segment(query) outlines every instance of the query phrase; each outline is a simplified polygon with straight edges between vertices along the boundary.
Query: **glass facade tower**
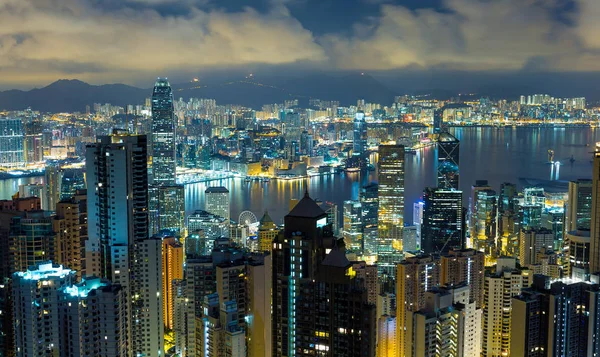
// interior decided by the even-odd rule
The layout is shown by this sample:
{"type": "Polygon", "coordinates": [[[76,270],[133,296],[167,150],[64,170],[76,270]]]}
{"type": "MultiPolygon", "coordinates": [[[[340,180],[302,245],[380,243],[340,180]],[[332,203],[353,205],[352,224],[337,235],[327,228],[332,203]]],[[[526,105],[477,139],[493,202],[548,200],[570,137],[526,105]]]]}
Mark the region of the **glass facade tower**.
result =
{"type": "Polygon", "coordinates": [[[175,132],[174,111],[172,90],[169,83],[166,79],[158,78],[155,84],[152,97],[152,163],[153,183],[156,185],[175,185],[175,169],[176,165],[175,158],[175,132]]]}

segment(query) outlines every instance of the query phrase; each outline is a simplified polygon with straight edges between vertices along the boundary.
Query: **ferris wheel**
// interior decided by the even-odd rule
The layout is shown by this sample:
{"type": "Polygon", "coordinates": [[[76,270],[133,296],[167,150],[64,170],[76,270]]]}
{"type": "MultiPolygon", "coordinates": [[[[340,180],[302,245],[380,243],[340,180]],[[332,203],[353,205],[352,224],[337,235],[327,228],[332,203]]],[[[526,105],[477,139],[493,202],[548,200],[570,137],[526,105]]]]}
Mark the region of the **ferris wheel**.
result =
{"type": "Polygon", "coordinates": [[[252,226],[256,225],[258,222],[258,220],[255,214],[250,211],[244,211],[240,213],[239,220],[238,219],[239,224],[244,225],[249,227],[252,226]]]}

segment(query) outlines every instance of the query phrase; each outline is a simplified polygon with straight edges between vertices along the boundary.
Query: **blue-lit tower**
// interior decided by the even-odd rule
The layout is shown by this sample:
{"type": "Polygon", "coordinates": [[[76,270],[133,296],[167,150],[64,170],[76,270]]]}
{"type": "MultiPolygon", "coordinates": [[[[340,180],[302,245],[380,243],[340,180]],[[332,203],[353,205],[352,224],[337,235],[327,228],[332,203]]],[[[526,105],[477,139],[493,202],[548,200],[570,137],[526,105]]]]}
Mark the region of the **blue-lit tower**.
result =
{"type": "Polygon", "coordinates": [[[459,174],[460,152],[460,144],[459,140],[448,132],[441,132],[438,138],[438,167],[437,171],[438,183],[439,188],[448,190],[452,189],[457,190],[459,189],[459,174]]]}

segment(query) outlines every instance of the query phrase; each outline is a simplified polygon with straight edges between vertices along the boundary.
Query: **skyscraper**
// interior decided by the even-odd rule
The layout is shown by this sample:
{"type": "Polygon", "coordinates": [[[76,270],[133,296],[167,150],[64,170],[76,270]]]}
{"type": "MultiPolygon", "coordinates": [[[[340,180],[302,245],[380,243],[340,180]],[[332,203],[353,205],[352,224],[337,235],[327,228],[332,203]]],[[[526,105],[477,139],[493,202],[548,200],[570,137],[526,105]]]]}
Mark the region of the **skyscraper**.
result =
{"type": "Polygon", "coordinates": [[[156,185],[175,185],[175,169],[176,165],[175,158],[175,138],[176,130],[174,114],[173,97],[171,88],[167,79],[158,78],[155,84],[152,97],[152,165],[153,183],[156,185]]]}
{"type": "Polygon", "coordinates": [[[25,164],[24,150],[23,148],[24,134],[22,122],[20,118],[0,118],[0,166],[9,167],[19,167],[25,164]]]}
{"type": "Polygon", "coordinates": [[[459,190],[459,174],[460,152],[460,144],[459,140],[448,132],[441,132],[438,138],[438,165],[437,170],[438,184],[438,188],[450,190],[451,189],[459,190]]]}
{"type": "Polygon", "coordinates": [[[378,193],[379,197],[378,220],[378,243],[377,247],[378,265],[384,275],[391,277],[395,274],[395,265],[401,260],[400,257],[403,249],[401,240],[404,221],[404,146],[400,145],[379,145],[378,179],[379,189],[378,193]]]}
{"type": "Polygon", "coordinates": [[[173,311],[175,295],[174,286],[174,281],[183,279],[183,275],[184,253],[182,244],[175,237],[167,237],[162,240],[162,284],[163,306],[163,316],[164,324],[167,329],[172,330],[174,326],[173,322],[174,318],[174,311],[173,311]]]}
{"type": "Polygon", "coordinates": [[[569,182],[569,186],[568,199],[566,209],[565,231],[568,232],[578,230],[589,230],[592,213],[592,194],[593,180],[580,179],[578,180],[569,182]]]}
{"type": "Polygon", "coordinates": [[[356,167],[363,168],[366,166],[367,160],[366,154],[367,150],[367,128],[365,118],[365,113],[360,109],[355,115],[353,126],[353,155],[350,161],[354,161],[354,163],[349,164],[348,167],[356,167]]]}
{"type": "Polygon", "coordinates": [[[473,217],[474,231],[475,247],[479,250],[483,251],[493,256],[497,256],[500,247],[499,247],[497,238],[497,198],[495,190],[485,189],[476,191],[473,217]]]}
{"type": "Polygon", "coordinates": [[[260,252],[270,252],[272,249],[272,245],[273,241],[277,236],[279,231],[276,226],[269,214],[265,210],[265,213],[261,219],[259,223],[258,232],[258,248],[260,252]]]}
{"type": "Polygon", "coordinates": [[[593,161],[592,184],[592,204],[590,228],[590,272],[593,273],[600,272],[600,143],[596,143],[593,161]]]}
{"type": "Polygon", "coordinates": [[[141,135],[130,135],[116,130],[113,135],[100,137],[97,143],[87,146],[86,163],[88,202],[88,219],[89,235],[86,244],[86,273],[111,280],[113,283],[120,284],[126,292],[126,297],[130,347],[132,353],[148,356],[157,356],[163,349],[162,262],[161,239],[149,239],[148,202],[147,146],[146,136],[141,135]]]}
{"type": "Polygon", "coordinates": [[[421,230],[421,246],[425,254],[441,253],[449,251],[451,249],[459,249],[464,248],[465,244],[464,222],[462,202],[462,191],[452,190],[437,188],[428,188],[424,191],[423,222],[421,230]]]}
{"type": "Polygon", "coordinates": [[[86,275],[83,269],[85,266],[84,262],[85,254],[85,242],[87,239],[88,230],[87,219],[87,197],[84,189],[68,200],[63,200],[56,205],[56,214],[52,220],[53,229],[55,236],[54,240],[55,244],[54,262],[58,264],[63,265],[73,270],[77,273],[78,279],[86,275]]]}
{"type": "Polygon", "coordinates": [[[221,217],[225,218],[228,224],[230,220],[230,206],[229,191],[225,187],[219,186],[208,187],[205,191],[205,195],[206,203],[205,210],[210,213],[221,217]]]}
{"type": "Polygon", "coordinates": [[[379,205],[378,196],[378,186],[375,182],[361,188],[360,197],[360,201],[362,209],[362,231],[364,246],[364,254],[373,255],[377,253],[378,219],[378,209],[379,205]]]}
{"type": "Polygon", "coordinates": [[[476,302],[478,308],[483,307],[484,278],[485,254],[473,249],[463,249],[461,250],[452,250],[440,257],[440,284],[447,286],[458,286],[462,284],[469,285],[470,299],[476,302]]]}
{"type": "Polygon", "coordinates": [[[362,207],[359,201],[347,200],[349,201],[344,201],[343,224],[343,237],[349,249],[354,252],[362,253],[364,246],[362,227],[362,207]]]}

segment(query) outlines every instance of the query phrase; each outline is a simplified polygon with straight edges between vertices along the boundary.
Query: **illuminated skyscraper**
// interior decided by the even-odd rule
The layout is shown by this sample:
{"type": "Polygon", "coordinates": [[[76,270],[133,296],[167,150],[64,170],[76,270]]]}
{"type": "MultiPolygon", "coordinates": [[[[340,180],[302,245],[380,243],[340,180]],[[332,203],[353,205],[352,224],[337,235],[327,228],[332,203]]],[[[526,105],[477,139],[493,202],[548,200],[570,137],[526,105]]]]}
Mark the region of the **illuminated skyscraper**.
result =
{"type": "Polygon", "coordinates": [[[212,187],[208,187],[205,191],[205,197],[206,203],[205,210],[210,213],[224,218],[226,219],[226,223],[230,221],[230,206],[229,191],[225,187],[219,186],[214,186],[212,187]]]}
{"type": "Polygon", "coordinates": [[[347,201],[344,201],[343,226],[343,237],[347,246],[351,251],[361,253],[364,248],[363,244],[362,223],[362,208],[360,202],[351,200],[347,201]]]}
{"type": "Polygon", "coordinates": [[[395,273],[395,265],[401,260],[402,246],[402,230],[404,222],[404,146],[400,145],[379,145],[378,179],[379,189],[378,194],[379,198],[378,219],[378,244],[377,248],[378,262],[378,266],[385,275],[389,277],[393,277],[395,273]]]}
{"type": "Polygon", "coordinates": [[[441,109],[436,109],[434,112],[433,125],[434,129],[434,133],[439,133],[442,131],[443,123],[443,109],[439,108],[441,109]]]}
{"type": "Polygon", "coordinates": [[[469,286],[470,295],[470,299],[476,302],[478,308],[483,307],[484,277],[485,256],[483,252],[480,252],[473,249],[464,249],[460,250],[452,250],[441,256],[440,261],[441,270],[440,275],[440,284],[447,286],[458,286],[461,284],[465,284],[469,286]]]}
{"type": "Polygon", "coordinates": [[[161,239],[149,239],[148,202],[147,144],[145,135],[130,135],[116,130],[113,135],[100,137],[97,143],[88,146],[86,154],[86,166],[88,201],[88,221],[89,233],[86,245],[86,273],[111,280],[113,283],[120,284],[126,292],[130,348],[132,353],[148,356],[156,356],[163,351],[162,258],[161,239]]]}
{"type": "Polygon", "coordinates": [[[360,167],[364,167],[366,164],[366,159],[365,154],[367,150],[367,127],[365,119],[365,113],[360,110],[356,114],[354,119],[353,138],[353,155],[358,159],[360,163],[360,167]]]}
{"type": "Polygon", "coordinates": [[[437,170],[438,184],[439,188],[448,190],[452,189],[459,190],[459,174],[460,152],[460,144],[459,140],[448,132],[441,132],[438,138],[438,166],[437,170]]]}
{"type": "Polygon", "coordinates": [[[182,244],[175,237],[167,237],[162,240],[162,285],[164,321],[165,328],[172,330],[173,328],[173,313],[175,291],[174,290],[174,281],[183,279],[183,275],[184,253],[182,244]]]}
{"type": "Polygon", "coordinates": [[[592,194],[593,180],[580,179],[579,180],[569,182],[568,201],[566,207],[565,231],[568,232],[576,230],[589,230],[592,213],[592,194]]]}
{"type": "Polygon", "coordinates": [[[175,139],[176,127],[175,122],[172,91],[169,83],[167,79],[158,78],[155,84],[152,97],[152,165],[153,183],[156,185],[175,185],[175,169],[176,165],[175,158],[175,139]]]}
{"type": "Polygon", "coordinates": [[[276,226],[272,219],[266,211],[264,215],[260,221],[258,231],[258,246],[260,253],[265,251],[270,252],[272,249],[272,245],[273,241],[277,236],[279,231],[276,226]]]}
{"type": "Polygon", "coordinates": [[[364,254],[373,255],[377,253],[378,219],[378,209],[379,205],[378,196],[378,184],[372,183],[361,188],[360,197],[360,201],[362,209],[362,231],[364,246],[364,254]]]}
{"type": "Polygon", "coordinates": [[[52,220],[53,231],[55,235],[54,240],[54,262],[74,270],[79,278],[86,275],[84,270],[85,242],[87,239],[88,230],[87,219],[87,201],[86,190],[77,192],[70,200],[63,200],[58,203],[56,207],[56,214],[52,220]]]}
{"type": "Polygon", "coordinates": [[[596,143],[593,161],[592,186],[592,204],[590,230],[590,272],[593,273],[600,272],[600,143],[596,143]]]}
{"type": "Polygon", "coordinates": [[[421,230],[421,246],[425,254],[437,254],[449,251],[451,249],[459,249],[464,248],[464,222],[462,202],[462,191],[450,190],[438,188],[428,188],[424,191],[423,222],[421,230]]]}
{"type": "Polygon", "coordinates": [[[24,148],[23,150],[24,134],[23,127],[21,119],[17,118],[0,118],[0,166],[9,167],[19,167],[25,165],[24,148]]]}
{"type": "Polygon", "coordinates": [[[479,250],[483,251],[494,256],[498,254],[500,246],[499,246],[497,238],[497,198],[495,190],[485,189],[482,190],[477,190],[476,192],[473,218],[474,230],[475,247],[479,250]]]}

